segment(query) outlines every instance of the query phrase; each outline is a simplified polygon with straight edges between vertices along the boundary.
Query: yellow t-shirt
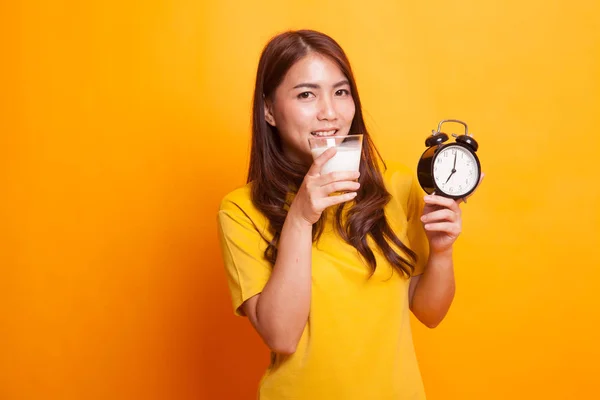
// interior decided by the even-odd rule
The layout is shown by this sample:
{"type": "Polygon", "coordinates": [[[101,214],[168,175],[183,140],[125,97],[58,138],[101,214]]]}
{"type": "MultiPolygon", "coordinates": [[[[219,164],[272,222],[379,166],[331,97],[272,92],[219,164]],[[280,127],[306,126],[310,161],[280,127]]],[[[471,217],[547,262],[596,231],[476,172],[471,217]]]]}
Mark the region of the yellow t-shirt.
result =
{"type": "MultiPolygon", "coordinates": [[[[417,400],[426,399],[411,335],[408,301],[409,280],[392,271],[391,266],[376,247],[369,241],[376,257],[377,267],[375,274],[367,280],[370,269],[357,251],[338,236],[331,222],[333,213],[327,213],[327,224],[319,241],[312,247],[312,295],[308,321],[295,353],[289,356],[273,354],[272,361],[260,383],[259,396],[260,400],[355,400],[417,400]]],[[[269,278],[272,268],[263,256],[267,243],[273,236],[269,233],[267,218],[252,204],[249,184],[233,191],[224,197],[218,214],[219,230],[225,266],[235,314],[242,316],[240,306],[249,298],[261,292],[269,278]]],[[[390,225],[403,243],[418,254],[418,262],[413,276],[422,273],[428,258],[428,243],[420,219],[423,206],[423,193],[413,173],[403,165],[387,163],[388,168],[384,173],[385,185],[393,197],[384,210],[390,225]]]]}

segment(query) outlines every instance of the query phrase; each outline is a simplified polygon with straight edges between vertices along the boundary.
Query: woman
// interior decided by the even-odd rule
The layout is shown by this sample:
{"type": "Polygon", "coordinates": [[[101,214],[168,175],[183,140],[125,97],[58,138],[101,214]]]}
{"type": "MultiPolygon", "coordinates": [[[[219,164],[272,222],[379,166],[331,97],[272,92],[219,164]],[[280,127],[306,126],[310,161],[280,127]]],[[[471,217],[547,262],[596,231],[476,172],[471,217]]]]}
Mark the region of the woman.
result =
{"type": "Polygon", "coordinates": [[[283,33],[273,38],[263,50],[257,72],[253,107],[252,146],[247,185],[230,193],[223,199],[218,216],[220,238],[235,314],[248,318],[272,353],[271,363],[260,384],[259,399],[328,399],[424,399],[425,395],[413,346],[409,322],[409,310],[428,327],[436,327],[447,313],[454,295],[453,245],[461,231],[461,211],[456,201],[436,196],[424,196],[412,172],[404,166],[382,162],[366,129],[356,84],[346,55],[334,40],[319,32],[303,30],[283,33]],[[320,173],[324,163],[336,153],[330,148],[313,161],[308,139],[313,136],[345,135],[364,134],[360,172],[320,173]]]}

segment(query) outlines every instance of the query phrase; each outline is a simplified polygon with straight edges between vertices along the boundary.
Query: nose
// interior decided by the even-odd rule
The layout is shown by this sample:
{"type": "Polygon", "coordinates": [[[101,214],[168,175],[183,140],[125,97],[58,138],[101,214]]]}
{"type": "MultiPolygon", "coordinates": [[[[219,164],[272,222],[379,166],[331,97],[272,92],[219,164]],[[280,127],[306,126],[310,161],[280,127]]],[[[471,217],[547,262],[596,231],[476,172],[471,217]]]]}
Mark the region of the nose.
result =
{"type": "Polygon", "coordinates": [[[337,119],[337,112],[335,108],[334,102],[331,96],[321,96],[319,104],[319,108],[317,118],[320,120],[333,120],[337,119]]]}

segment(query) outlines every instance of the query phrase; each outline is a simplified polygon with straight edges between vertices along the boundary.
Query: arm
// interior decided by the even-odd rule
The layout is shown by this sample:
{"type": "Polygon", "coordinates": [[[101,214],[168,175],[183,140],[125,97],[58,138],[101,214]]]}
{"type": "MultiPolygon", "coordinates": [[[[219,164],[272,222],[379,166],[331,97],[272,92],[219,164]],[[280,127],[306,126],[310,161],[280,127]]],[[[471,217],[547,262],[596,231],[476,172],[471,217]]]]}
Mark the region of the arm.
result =
{"type": "Polygon", "coordinates": [[[446,253],[440,254],[431,254],[423,274],[411,278],[409,293],[410,308],[414,315],[424,324],[430,328],[434,328],[443,320],[449,309],[453,300],[455,293],[455,284],[453,263],[452,256],[452,249],[446,253]]]}
{"type": "MultiPolygon", "coordinates": [[[[409,305],[412,312],[422,323],[431,328],[435,328],[445,317],[452,303],[455,293],[455,283],[453,259],[453,245],[462,231],[462,222],[460,205],[465,199],[454,200],[440,196],[430,195],[424,198],[425,204],[421,218],[429,242],[430,252],[427,264],[422,274],[411,278],[409,289],[409,305]]],[[[483,181],[485,174],[482,173],[479,184],[483,181]]]]}
{"type": "Polygon", "coordinates": [[[247,300],[243,305],[244,312],[249,318],[252,324],[268,346],[273,351],[284,354],[289,354],[293,353],[304,329],[309,314],[311,290],[312,225],[293,215],[289,214],[286,219],[281,233],[277,259],[270,279],[261,293],[247,300]]]}
{"type": "Polygon", "coordinates": [[[432,195],[425,197],[425,203],[421,220],[424,224],[430,250],[427,264],[422,274],[411,278],[409,289],[409,303],[411,311],[422,323],[431,328],[435,328],[445,317],[452,303],[455,293],[455,283],[453,261],[453,245],[460,234],[462,229],[461,210],[457,201],[444,197],[432,195]]]}
{"type": "Polygon", "coordinates": [[[262,292],[244,302],[243,309],[254,327],[272,351],[284,354],[294,353],[308,319],[311,295],[312,227],[319,219],[323,211],[328,207],[348,201],[355,197],[360,184],[352,180],[359,177],[359,172],[336,172],[324,175],[319,174],[323,164],[335,154],[335,149],[329,149],[315,159],[291,205],[284,223],[279,241],[277,258],[271,275],[262,292]],[[329,196],[335,191],[351,191],[341,195],[329,196]]]}

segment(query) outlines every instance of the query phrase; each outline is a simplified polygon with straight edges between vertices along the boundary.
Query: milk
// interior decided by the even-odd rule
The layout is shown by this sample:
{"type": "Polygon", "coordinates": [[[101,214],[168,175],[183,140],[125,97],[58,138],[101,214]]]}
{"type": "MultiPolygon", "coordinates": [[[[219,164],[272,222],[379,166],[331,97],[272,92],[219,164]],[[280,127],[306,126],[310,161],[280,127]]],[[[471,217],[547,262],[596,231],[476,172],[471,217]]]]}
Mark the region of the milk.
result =
{"type": "MultiPolygon", "coordinates": [[[[337,171],[359,171],[361,148],[353,146],[345,146],[341,145],[336,148],[337,150],[336,154],[323,165],[321,172],[322,175],[337,171]]],[[[314,160],[316,158],[329,148],[326,147],[310,149],[314,160]]]]}

